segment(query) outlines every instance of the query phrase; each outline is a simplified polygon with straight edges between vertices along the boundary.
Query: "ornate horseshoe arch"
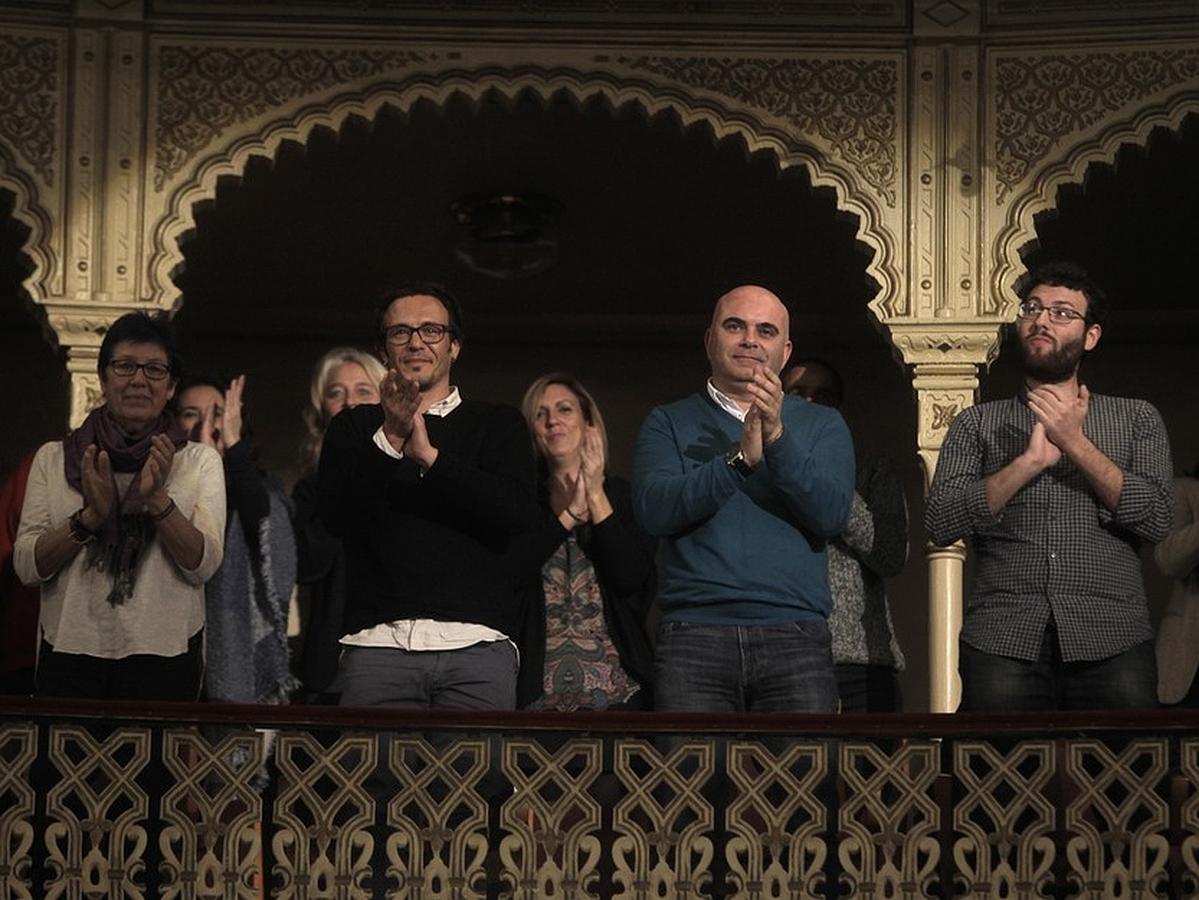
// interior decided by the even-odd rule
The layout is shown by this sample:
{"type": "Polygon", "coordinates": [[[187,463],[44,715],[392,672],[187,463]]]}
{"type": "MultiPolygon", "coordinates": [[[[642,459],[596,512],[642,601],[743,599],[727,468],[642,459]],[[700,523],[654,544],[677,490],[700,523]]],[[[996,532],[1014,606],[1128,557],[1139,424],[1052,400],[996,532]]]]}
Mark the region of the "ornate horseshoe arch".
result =
{"type": "Polygon", "coordinates": [[[220,178],[241,176],[252,156],[274,158],[283,141],[306,143],[314,128],[326,127],[336,131],[351,116],[373,120],[385,105],[405,111],[421,99],[444,105],[453,94],[478,102],[486,93],[497,91],[509,99],[530,90],[544,101],[564,91],[579,104],[600,96],[614,109],[633,102],[650,117],[673,110],[684,128],[702,121],[710,125],[717,141],[736,136],[744,140],[749,153],[767,149],[774,154],[781,168],[806,165],[813,185],[834,188],[839,208],[858,217],[858,238],[874,252],[866,270],[881,288],[869,306],[881,322],[896,313],[902,286],[898,264],[899,242],[884,226],[884,212],[874,193],[860,185],[857,171],[832,160],[788,129],[712,95],[689,92],[676,84],[621,77],[612,73],[540,68],[503,69],[496,67],[421,75],[374,84],[365,89],[341,92],[318,103],[305,103],[263,126],[230,132],[191,163],[189,176],[170,192],[158,223],[149,225],[148,291],[151,304],[172,310],[180,303],[180,292],[171,278],[184,263],[180,243],[195,226],[193,210],[197,203],[213,200],[220,178]]]}
{"type": "Polygon", "coordinates": [[[1167,102],[1142,108],[1129,118],[1112,122],[1099,133],[1079,142],[1037,172],[1027,183],[1027,188],[1012,199],[1007,218],[995,239],[990,289],[998,305],[997,314],[1011,319],[1018,301],[1013,286],[1025,268],[1021,255],[1022,249],[1038,240],[1035,224],[1038,215],[1056,208],[1059,188],[1068,183],[1083,183],[1087,169],[1093,162],[1114,165],[1120,146],[1131,144],[1146,147],[1153,129],[1164,126],[1174,131],[1179,131],[1187,114],[1199,114],[1199,89],[1175,95],[1167,102]]]}
{"type": "Polygon", "coordinates": [[[52,225],[50,217],[41,204],[36,185],[15,164],[4,145],[0,142],[0,190],[10,191],[15,197],[12,218],[29,228],[29,235],[20,251],[32,260],[32,272],[21,282],[21,287],[28,292],[35,302],[42,302],[55,292],[48,283],[58,270],[51,243],[52,225]]]}

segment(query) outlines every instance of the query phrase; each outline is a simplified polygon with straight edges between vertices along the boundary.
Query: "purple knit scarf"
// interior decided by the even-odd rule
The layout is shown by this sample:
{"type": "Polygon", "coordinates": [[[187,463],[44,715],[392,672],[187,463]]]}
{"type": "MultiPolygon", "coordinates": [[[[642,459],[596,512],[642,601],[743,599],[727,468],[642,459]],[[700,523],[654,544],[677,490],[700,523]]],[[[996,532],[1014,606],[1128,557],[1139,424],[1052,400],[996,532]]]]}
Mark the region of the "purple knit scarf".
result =
{"type": "Polygon", "coordinates": [[[143,512],[144,499],[140,492],[140,472],[149,455],[153,436],[166,433],[177,449],[187,443],[187,436],[169,413],[162,413],[148,432],[137,438],[128,437],[107,413],[105,406],[92,411],[81,425],[64,440],[64,466],[66,480],[71,487],[82,493],[82,457],[87,447],[94,445],[108,454],[113,473],[135,473],[124,497],[120,497],[113,479],[113,496],[121,498],[112,507],[97,533],[97,540],[89,550],[88,565],[112,573],[113,587],[107,598],[110,605],[120,605],[132,595],[137,561],[142,548],[154,533],[153,524],[143,512]]]}

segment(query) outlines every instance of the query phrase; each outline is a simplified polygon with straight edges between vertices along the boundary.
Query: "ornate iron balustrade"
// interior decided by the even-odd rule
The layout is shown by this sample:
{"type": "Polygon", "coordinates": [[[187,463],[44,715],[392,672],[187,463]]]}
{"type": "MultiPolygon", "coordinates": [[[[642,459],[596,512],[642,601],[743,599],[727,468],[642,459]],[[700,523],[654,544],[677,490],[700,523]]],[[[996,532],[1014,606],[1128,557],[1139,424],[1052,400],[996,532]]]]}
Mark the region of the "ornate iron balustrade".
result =
{"type": "Polygon", "coordinates": [[[1085,897],[1199,897],[1199,714],[1157,710],[1138,713],[981,716],[694,716],[651,714],[459,714],[293,707],[101,704],[0,699],[0,898],[162,897],[166,898],[721,897],[1085,897]]]}

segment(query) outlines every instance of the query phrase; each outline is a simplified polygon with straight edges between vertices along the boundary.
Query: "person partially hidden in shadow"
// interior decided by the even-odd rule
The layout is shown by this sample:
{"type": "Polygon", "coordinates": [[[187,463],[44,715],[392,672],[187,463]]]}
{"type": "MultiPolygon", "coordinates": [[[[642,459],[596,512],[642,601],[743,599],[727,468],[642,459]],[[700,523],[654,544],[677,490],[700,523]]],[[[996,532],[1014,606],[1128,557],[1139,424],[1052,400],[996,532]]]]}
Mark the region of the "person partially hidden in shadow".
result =
{"type": "MultiPolygon", "coordinates": [[[[855,489],[849,521],[844,532],[828,542],[829,580],[834,603],[829,621],[841,712],[899,712],[903,706],[898,676],[905,662],[895,634],[884,580],[901,572],[908,555],[908,514],[902,488],[890,462],[884,457],[858,455],[855,489]]],[[[842,377],[830,363],[813,357],[795,361],[781,376],[786,391],[805,400],[840,410],[845,396],[842,377]]]]}

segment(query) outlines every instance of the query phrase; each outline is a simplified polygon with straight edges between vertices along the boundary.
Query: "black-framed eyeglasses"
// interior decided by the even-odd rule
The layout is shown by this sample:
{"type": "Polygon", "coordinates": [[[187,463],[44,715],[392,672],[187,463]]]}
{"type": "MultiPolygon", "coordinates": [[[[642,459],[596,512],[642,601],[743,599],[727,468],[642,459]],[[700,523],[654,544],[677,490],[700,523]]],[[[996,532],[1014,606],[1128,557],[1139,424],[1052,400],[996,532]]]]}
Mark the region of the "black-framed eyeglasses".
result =
{"type": "Polygon", "coordinates": [[[110,361],[109,366],[113,373],[122,377],[133,377],[139,369],[143,371],[146,377],[151,380],[158,381],[167,378],[171,371],[168,365],[158,362],[139,363],[128,359],[119,359],[110,361]]]}
{"type": "Polygon", "coordinates": [[[1067,306],[1045,306],[1035,300],[1025,300],[1018,306],[1018,317],[1026,319],[1035,319],[1041,312],[1045,312],[1053,322],[1063,325],[1075,320],[1083,320],[1087,316],[1067,306]]]}
{"type": "Polygon", "coordinates": [[[425,344],[432,345],[441,342],[452,329],[446,324],[430,322],[426,322],[416,326],[412,326],[401,324],[393,325],[384,329],[384,338],[390,344],[398,346],[407,345],[411,341],[413,334],[418,334],[425,344]]]}

